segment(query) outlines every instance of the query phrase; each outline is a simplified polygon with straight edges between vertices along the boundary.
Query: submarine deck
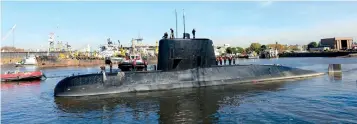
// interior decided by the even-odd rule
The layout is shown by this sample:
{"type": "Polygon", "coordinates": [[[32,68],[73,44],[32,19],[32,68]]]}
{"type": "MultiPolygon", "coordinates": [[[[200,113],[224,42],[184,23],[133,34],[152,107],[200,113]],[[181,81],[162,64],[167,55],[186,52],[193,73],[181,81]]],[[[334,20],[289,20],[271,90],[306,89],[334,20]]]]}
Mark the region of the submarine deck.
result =
{"type": "Polygon", "coordinates": [[[205,68],[197,68],[179,71],[159,71],[137,72],[123,72],[108,74],[106,75],[107,80],[103,81],[103,74],[92,74],[70,77],[66,78],[58,83],[55,89],[55,96],[80,96],[97,95],[118,93],[127,92],[147,91],[156,90],[166,90],[180,88],[198,87],[219,85],[252,83],[273,81],[277,81],[293,79],[299,79],[317,76],[325,74],[313,71],[282,66],[270,65],[231,65],[229,66],[216,66],[205,68]]]}

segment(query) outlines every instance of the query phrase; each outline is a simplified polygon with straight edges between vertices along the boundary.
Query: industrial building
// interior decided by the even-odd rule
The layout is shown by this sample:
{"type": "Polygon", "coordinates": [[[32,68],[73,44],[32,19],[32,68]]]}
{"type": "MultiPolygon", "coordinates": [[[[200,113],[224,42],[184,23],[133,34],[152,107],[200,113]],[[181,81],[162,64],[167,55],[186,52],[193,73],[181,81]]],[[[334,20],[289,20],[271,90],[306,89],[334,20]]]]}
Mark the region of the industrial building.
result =
{"type": "Polygon", "coordinates": [[[320,47],[330,47],[330,49],[339,50],[343,50],[352,49],[353,42],[353,38],[349,37],[335,37],[333,38],[329,38],[321,39],[320,43],[320,47]]]}

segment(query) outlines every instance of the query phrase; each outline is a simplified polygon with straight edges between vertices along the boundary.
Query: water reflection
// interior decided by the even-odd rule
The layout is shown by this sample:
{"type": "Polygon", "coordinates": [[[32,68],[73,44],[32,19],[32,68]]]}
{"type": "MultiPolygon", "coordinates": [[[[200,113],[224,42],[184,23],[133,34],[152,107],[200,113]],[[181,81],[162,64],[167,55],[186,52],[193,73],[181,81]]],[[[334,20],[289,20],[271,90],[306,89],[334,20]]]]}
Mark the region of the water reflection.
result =
{"type": "Polygon", "coordinates": [[[241,101],[236,99],[234,101],[230,101],[234,99],[226,99],[229,97],[233,97],[240,96],[242,101],[246,97],[252,97],[246,94],[253,92],[257,92],[274,91],[279,89],[283,83],[278,83],[263,84],[247,85],[239,85],[219,86],[196,88],[179,89],[167,91],[160,91],[136,93],[124,93],[111,95],[91,96],[90,97],[54,98],[58,109],[64,112],[69,113],[108,112],[111,116],[107,116],[112,120],[114,115],[120,115],[119,118],[130,117],[135,120],[148,120],[149,117],[157,117],[157,120],[162,123],[213,123],[218,120],[218,117],[213,116],[219,109],[221,103],[239,105],[241,101]]]}
{"type": "Polygon", "coordinates": [[[328,71],[329,79],[333,81],[338,81],[342,80],[342,65],[340,64],[329,64],[328,69],[328,71]]]}
{"type": "Polygon", "coordinates": [[[342,80],[342,72],[330,72],[328,73],[330,80],[335,81],[342,80]]]}
{"type": "Polygon", "coordinates": [[[12,82],[1,82],[1,90],[8,89],[9,89],[20,86],[21,87],[25,86],[29,86],[40,85],[41,81],[42,80],[36,80],[32,81],[18,81],[14,82],[16,81],[12,82]]]}

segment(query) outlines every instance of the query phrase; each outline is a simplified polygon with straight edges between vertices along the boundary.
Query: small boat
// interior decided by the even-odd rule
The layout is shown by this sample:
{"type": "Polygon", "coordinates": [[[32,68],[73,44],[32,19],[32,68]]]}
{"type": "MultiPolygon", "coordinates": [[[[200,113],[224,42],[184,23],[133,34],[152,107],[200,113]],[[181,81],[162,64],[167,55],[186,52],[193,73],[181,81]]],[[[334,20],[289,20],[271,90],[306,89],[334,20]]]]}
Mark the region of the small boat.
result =
{"type": "Polygon", "coordinates": [[[110,60],[114,63],[112,64],[117,64],[121,63],[124,59],[124,57],[111,57],[110,60]]]}
{"type": "Polygon", "coordinates": [[[17,71],[13,72],[8,71],[8,72],[4,73],[6,74],[2,74],[0,75],[1,81],[7,82],[5,81],[22,81],[37,80],[42,78],[42,76],[44,76],[42,72],[41,71],[25,72],[19,72],[17,71]]]}
{"type": "Polygon", "coordinates": [[[36,57],[33,55],[31,56],[27,56],[20,61],[21,62],[16,63],[16,65],[36,65],[37,63],[36,57]]]}
{"type": "Polygon", "coordinates": [[[137,54],[133,54],[131,55],[124,60],[119,64],[118,65],[119,68],[123,71],[129,71],[134,70],[139,71],[143,71],[147,69],[147,62],[144,60],[143,60],[141,56],[137,54]]]}
{"type": "Polygon", "coordinates": [[[252,52],[249,54],[248,55],[248,59],[259,59],[259,57],[256,52],[252,51],[254,52],[252,52]]]}

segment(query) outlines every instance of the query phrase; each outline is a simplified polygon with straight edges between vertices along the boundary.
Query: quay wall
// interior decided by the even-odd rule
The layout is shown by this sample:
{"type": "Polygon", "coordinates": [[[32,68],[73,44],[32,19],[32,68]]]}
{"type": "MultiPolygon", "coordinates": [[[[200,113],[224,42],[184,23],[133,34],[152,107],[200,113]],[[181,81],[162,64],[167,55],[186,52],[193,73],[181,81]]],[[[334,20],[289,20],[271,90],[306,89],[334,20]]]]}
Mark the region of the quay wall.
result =
{"type": "MultiPolygon", "coordinates": [[[[47,52],[0,52],[1,58],[1,65],[5,64],[9,64],[18,62],[20,61],[25,57],[29,55],[41,56],[46,55],[47,55],[47,52]]],[[[49,55],[53,56],[57,56],[57,58],[60,54],[61,53],[69,53],[67,52],[50,52],[49,55]]]]}
{"type": "Polygon", "coordinates": [[[348,52],[316,52],[300,53],[281,53],[280,52],[279,57],[334,57],[347,56],[351,54],[357,53],[357,51],[350,51],[348,52]]]}
{"type": "MultiPolygon", "coordinates": [[[[1,58],[22,58],[27,56],[28,55],[42,56],[47,55],[47,52],[1,52],[1,58]]],[[[69,53],[67,52],[50,52],[49,55],[52,56],[59,56],[60,53],[69,53]]]]}
{"type": "Polygon", "coordinates": [[[16,62],[18,62],[22,60],[22,58],[18,57],[14,58],[1,58],[1,62],[0,65],[9,64],[16,62]]]}

